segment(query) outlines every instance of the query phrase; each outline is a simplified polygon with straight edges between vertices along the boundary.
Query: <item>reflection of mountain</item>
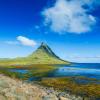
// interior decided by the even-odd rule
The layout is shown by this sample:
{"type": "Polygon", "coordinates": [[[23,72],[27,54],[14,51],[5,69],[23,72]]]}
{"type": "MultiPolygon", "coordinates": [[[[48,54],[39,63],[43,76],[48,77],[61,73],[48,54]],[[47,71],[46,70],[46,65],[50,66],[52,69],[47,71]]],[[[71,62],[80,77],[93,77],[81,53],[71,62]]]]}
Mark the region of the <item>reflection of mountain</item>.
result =
{"type": "Polygon", "coordinates": [[[56,55],[47,44],[43,43],[42,43],[38,49],[34,52],[28,56],[27,57],[19,58],[12,59],[8,60],[4,60],[0,61],[0,65],[9,64],[7,65],[11,64],[10,65],[16,64],[20,65],[21,64],[26,64],[24,65],[29,64],[68,64],[70,63],[61,59],[57,56],[56,55]]]}

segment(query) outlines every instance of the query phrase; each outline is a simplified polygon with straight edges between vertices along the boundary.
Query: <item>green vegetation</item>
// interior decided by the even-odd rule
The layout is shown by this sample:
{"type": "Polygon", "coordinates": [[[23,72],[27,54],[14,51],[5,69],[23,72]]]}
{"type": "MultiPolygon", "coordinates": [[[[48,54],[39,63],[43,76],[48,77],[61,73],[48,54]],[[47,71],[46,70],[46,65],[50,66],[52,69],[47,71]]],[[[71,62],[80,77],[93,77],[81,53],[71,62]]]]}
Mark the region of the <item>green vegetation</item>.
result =
{"type": "Polygon", "coordinates": [[[1,66],[12,65],[24,65],[39,64],[70,64],[70,62],[66,61],[65,61],[61,59],[53,53],[53,52],[46,44],[42,43],[40,47],[34,52],[30,55],[26,57],[11,59],[2,59],[0,60],[0,64],[1,66]]]}
{"type": "Polygon", "coordinates": [[[0,70],[0,74],[3,74],[13,78],[18,78],[19,79],[21,75],[20,73],[15,72],[11,72],[8,70],[0,70]]]}
{"type": "Polygon", "coordinates": [[[90,98],[86,100],[95,100],[99,98],[100,98],[100,84],[96,83],[97,82],[99,82],[100,83],[100,81],[95,80],[97,79],[93,79],[82,77],[72,77],[54,78],[47,78],[48,74],[49,73],[56,69],[57,67],[51,65],[56,64],[71,64],[70,62],[66,61],[65,61],[61,59],[52,52],[52,51],[46,44],[42,43],[40,47],[34,52],[30,55],[26,57],[21,58],[9,59],[0,59],[0,74],[4,74],[13,78],[17,78],[19,79],[26,80],[32,77],[38,77],[42,80],[37,81],[37,83],[50,87],[54,87],[52,88],[62,91],[66,91],[70,93],[71,94],[79,95],[83,97],[84,98],[90,98]],[[14,72],[8,71],[13,68],[18,69],[28,69],[28,72],[23,74],[24,73],[14,72]],[[81,80],[90,81],[89,83],[87,82],[83,84],[80,83],[81,80]]]}
{"type": "Polygon", "coordinates": [[[82,96],[84,98],[89,98],[86,100],[95,100],[99,98],[100,98],[100,84],[91,83],[87,84],[83,85],[85,84],[77,84],[74,80],[73,82],[73,78],[69,77],[65,77],[67,78],[45,78],[41,80],[40,84],[50,87],[52,87],[59,90],[64,91],[66,91],[70,93],[70,94],[74,94],[78,96],[82,96]]]}
{"type": "Polygon", "coordinates": [[[13,67],[9,66],[8,67],[1,70],[0,71],[1,74],[4,74],[11,77],[16,78],[20,78],[24,80],[29,78],[32,77],[37,77],[41,78],[42,77],[46,77],[48,73],[56,69],[56,67],[49,65],[31,65],[27,66],[11,66],[13,67]],[[13,68],[17,69],[21,68],[19,69],[28,69],[28,72],[23,74],[23,73],[16,72],[12,72],[9,70],[13,68]]]}
{"type": "Polygon", "coordinates": [[[52,87],[55,89],[59,90],[60,91],[66,91],[70,94],[73,94],[77,96],[82,96],[84,98],[89,98],[85,100],[93,100],[91,99],[95,100],[99,98],[100,98],[100,84],[97,83],[100,83],[100,81],[95,79],[92,79],[84,77],[79,76],[75,77],[64,77],[56,78],[58,77],[54,78],[48,78],[48,73],[54,70],[56,70],[57,67],[55,66],[39,64],[37,65],[36,63],[36,65],[20,66],[9,66],[6,68],[5,69],[3,66],[4,70],[0,70],[0,74],[4,74],[13,78],[17,78],[23,80],[27,80],[32,77],[36,77],[41,79],[36,81],[38,82],[36,83],[38,83],[45,86],[52,87]],[[11,68],[15,69],[13,68],[18,69],[28,69],[28,72],[23,74],[22,73],[14,72],[9,71],[9,69],[13,69],[11,68]],[[77,82],[77,80],[81,80],[80,81],[83,80],[90,81],[84,84],[83,81],[81,82],[83,83],[77,82]]]}

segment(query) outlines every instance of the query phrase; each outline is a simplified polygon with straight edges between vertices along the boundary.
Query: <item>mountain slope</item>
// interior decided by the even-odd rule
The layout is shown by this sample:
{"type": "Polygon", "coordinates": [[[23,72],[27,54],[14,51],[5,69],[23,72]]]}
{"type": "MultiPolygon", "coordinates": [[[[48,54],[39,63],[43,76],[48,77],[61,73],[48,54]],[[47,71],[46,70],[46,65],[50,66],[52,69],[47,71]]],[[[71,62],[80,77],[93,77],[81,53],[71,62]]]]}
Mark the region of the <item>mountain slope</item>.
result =
{"type": "Polygon", "coordinates": [[[61,59],[57,56],[56,55],[47,44],[43,43],[42,43],[38,49],[34,52],[28,56],[26,57],[12,59],[6,60],[2,60],[0,61],[0,65],[5,65],[3,64],[7,65],[5,64],[10,65],[17,65],[15,64],[19,65],[23,65],[36,64],[70,64],[70,63],[61,59]]]}
{"type": "MultiPolygon", "coordinates": [[[[33,56],[42,53],[42,55],[41,56],[44,57],[45,55],[48,55],[49,57],[54,57],[54,58],[57,58],[60,59],[58,56],[56,56],[56,54],[51,50],[51,48],[46,44],[42,42],[40,46],[36,51],[31,54],[30,56],[33,56]],[[44,55],[44,53],[46,54],[44,55]]],[[[40,55],[39,55],[40,56],[40,55]]]]}

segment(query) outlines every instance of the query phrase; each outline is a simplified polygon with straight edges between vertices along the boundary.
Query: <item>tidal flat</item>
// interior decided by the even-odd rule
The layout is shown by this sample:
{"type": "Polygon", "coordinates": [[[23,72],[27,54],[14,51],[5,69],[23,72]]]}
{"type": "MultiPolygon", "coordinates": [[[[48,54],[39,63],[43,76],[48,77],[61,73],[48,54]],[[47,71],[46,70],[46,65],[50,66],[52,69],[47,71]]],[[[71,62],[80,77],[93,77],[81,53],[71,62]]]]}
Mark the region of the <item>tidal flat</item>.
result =
{"type": "MultiPolygon", "coordinates": [[[[12,78],[15,79],[21,80],[21,81],[30,83],[34,83],[41,86],[46,87],[47,87],[48,91],[50,89],[48,88],[52,88],[56,91],[60,91],[60,93],[63,93],[64,91],[64,95],[66,94],[70,94],[70,96],[73,95],[77,97],[80,97],[86,100],[99,100],[100,98],[100,80],[99,80],[95,78],[91,78],[79,75],[77,76],[53,76],[53,73],[57,73],[56,72],[60,67],[61,66],[51,65],[42,64],[40,65],[34,65],[20,66],[16,65],[14,66],[10,66],[0,67],[0,74],[3,74],[12,78]]],[[[79,100],[77,99],[73,99],[74,100],[79,100]]],[[[69,100],[73,100],[71,99],[69,99],[69,100]]]]}

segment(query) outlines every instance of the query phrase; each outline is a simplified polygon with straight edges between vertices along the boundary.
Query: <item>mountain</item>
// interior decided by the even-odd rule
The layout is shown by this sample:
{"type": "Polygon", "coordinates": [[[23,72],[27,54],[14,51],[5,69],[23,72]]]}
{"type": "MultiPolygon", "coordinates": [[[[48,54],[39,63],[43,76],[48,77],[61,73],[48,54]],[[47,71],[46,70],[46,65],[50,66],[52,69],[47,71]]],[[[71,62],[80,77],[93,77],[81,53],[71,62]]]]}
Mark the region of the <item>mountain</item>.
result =
{"type": "Polygon", "coordinates": [[[13,59],[5,60],[0,60],[0,65],[7,65],[5,64],[10,65],[22,65],[37,64],[70,64],[70,62],[66,61],[63,60],[56,55],[51,49],[48,45],[42,42],[40,46],[38,47],[36,51],[26,57],[22,57],[13,59]]]}
{"type": "Polygon", "coordinates": [[[39,57],[37,58],[45,57],[43,58],[49,57],[53,57],[59,59],[61,59],[57,56],[56,55],[51,49],[48,45],[42,42],[39,48],[28,57],[33,57],[37,56],[39,57]],[[38,54],[39,54],[40,55],[38,55],[38,54]]]}

